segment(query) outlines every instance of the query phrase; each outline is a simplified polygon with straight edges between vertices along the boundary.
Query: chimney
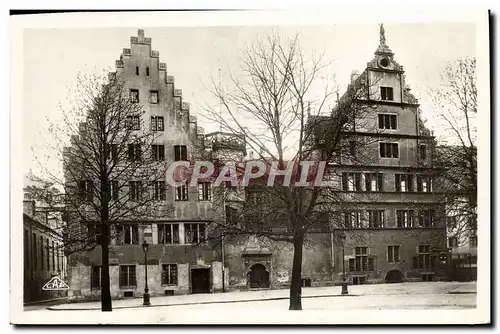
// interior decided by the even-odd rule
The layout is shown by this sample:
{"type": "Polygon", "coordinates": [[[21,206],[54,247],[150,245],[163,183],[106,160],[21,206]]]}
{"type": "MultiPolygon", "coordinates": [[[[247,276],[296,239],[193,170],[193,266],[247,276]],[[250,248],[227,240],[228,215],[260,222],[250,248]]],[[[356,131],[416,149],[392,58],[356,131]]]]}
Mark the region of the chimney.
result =
{"type": "Polygon", "coordinates": [[[357,71],[353,71],[351,74],[351,84],[354,84],[355,81],[360,75],[357,71]]]}
{"type": "Polygon", "coordinates": [[[33,218],[35,214],[35,201],[33,200],[23,200],[23,213],[33,218]]]}
{"type": "Polygon", "coordinates": [[[138,29],[138,40],[139,42],[143,42],[144,40],[144,30],[142,29],[138,29]]]}

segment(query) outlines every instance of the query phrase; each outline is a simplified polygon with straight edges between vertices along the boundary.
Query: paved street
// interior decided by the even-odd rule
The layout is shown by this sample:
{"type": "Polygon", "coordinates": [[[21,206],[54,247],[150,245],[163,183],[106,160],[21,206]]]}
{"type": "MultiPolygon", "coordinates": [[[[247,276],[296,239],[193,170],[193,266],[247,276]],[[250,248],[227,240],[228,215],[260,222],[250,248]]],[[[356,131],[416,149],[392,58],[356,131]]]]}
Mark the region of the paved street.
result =
{"type": "MultiPolygon", "coordinates": [[[[402,306],[405,301],[409,303],[408,295],[412,296],[411,301],[413,302],[418,299],[422,300],[421,305],[425,304],[425,300],[434,298],[443,299],[442,296],[453,299],[465,298],[464,293],[471,299],[475,299],[476,287],[475,283],[448,282],[420,282],[416,283],[382,284],[349,286],[349,296],[340,296],[341,287],[329,287],[303,288],[304,303],[311,301],[319,303],[325,298],[348,298],[355,297],[353,307],[359,302],[361,296],[363,300],[379,300],[375,305],[385,306],[387,298],[401,301],[402,306]]],[[[183,295],[151,298],[151,304],[156,307],[163,306],[175,307],[188,305],[201,308],[216,307],[215,304],[226,305],[218,307],[238,307],[235,302],[239,302],[247,304],[251,301],[264,303],[272,308],[280,308],[279,303],[287,303],[288,289],[270,290],[234,292],[211,294],[201,294],[183,295]]],[[[52,310],[100,310],[100,302],[62,304],[48,307],[52,310]]],[[[142,298],[117,300],[113,302],[114,309],[142,307],[142,298]]],[[[443,306],[447,306],[448,302],[443,300],[443,306]]],[[[325,303],[329,306],[336,303],[325,303]]]]}
{"type": "MultiPolygon", "coordinates": [[[[295,315],[290,319],[299,322],[310,321],[321,314],[345,314],[345,321],[355,323],[356,318],[349,320],[349,311],[368,311],[388,311],[401,310],[405,311],[428,310],[476,310],[476,283],[440,282],[422,282],[418,283],[388,284],[353,286],[349,286],[349,295],[341,296],[339,287],[307,288],[303,289],[303,312],[299,315],[295,315]],[[309,317],[300,321],[307,313],[309,317]]],[[[272,318],[278,321],[280,313],[289,318],[288,303],[288,290],[268,290],[264,291],[236,292],[220,294],[207,294],[161,297],[151,298],[151,307],[143,307],[141,298],[113,301],[113,319],[121,319],[119,323],[141,323],[145,322],[162,323],[210,323],[253,322],[269,322],[269,314],[275,314],[278,318],[272,318]]],[[[100,302],[81,303],[53,305],[45,308],[27,307],[24,314],[33,320],[38,318],[38,322],[65,321],[71,323],[110,322],[110,313],[99,312],[100,302]]],[[[335,321],[334,317],[322,320],[318,318],[318,322],[335,321]]]]}

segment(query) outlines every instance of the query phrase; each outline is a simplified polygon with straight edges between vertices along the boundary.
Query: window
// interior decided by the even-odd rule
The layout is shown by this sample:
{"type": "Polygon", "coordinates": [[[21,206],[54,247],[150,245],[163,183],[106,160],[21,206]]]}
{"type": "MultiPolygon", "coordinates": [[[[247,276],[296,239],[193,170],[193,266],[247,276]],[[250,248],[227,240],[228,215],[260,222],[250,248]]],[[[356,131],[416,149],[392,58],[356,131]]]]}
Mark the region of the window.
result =
{"type": "Polygon", "coordinates": [[[381,91],[381,100],[388,101],[392,101],[394,100],[393,95],[393,88],[391,87],[380,87],[381,91]]]}
{"type": "Polygon", "coordinates": [[[350,141],[348,142],[349,146],[349,153],[353,158],[356,154],[356,145],[355,141],[350,141]]]}
{"type": "Polygon", "coordinates": [[[127,128],[130,130],[140,130],[140,117],[138,116],[127,116],[127,128]]]}
{"type": "Polygon", "coordinates": [[[380,143],[380,157],[385,158],[398,158],[399,156],[398,143],[380,143]]]}
{"type": "Polygon", "coordinates": [[[34,233],[32,233],[32,251],[33,265],[32,269],[34,270],[38,269],[37,266],[37,251],[38,253],[36,234],[34,233]]]}
{"type": "Polygon", "coordinates": [[[343,213],[344,217],[344,227],[347,228],[363,228],[361,211],[349,211],[343,213]]]}
{"type": "Polygon", "coordinates": [[[369,227],[372,228],[382,228],[385,226],[384,211],[382,210],[368,210],[368,215],[369,227]]]}
{"type": "Polygon", "coordinates": [[[88,180],[86,181],[82,180],[77,182],[78,191],[78,195],[81,200],[85,200],[92,201],[93,197],[93,182],[88,180]]]}
{"type": "Polygon", "coordinates": [[[158,91],[150,91],[150,103],[154,104],[158,104],[158,91]]]}
{"type": "Polygon", "coordinates": [[[102,227],[101,226],[103,225],[90,223],[87,226],[87,236],[90,240],[94,240],[94,242],[99,243],[100,241],[99,237],[100,237],[102,227]]]}
{"type": "Polygon", "coordinates": [[[29,244],[29,233],[27,229],[24,229],[23,240],[23,247],[24,263],[28,264],[28,268],[29,266],[30,261],[29,244]]]}
{"type": "Polygon", "coordinates": [[[185,243],[188,244],[194,244],[202,242],[205,240],[205,223],[191,223],[189,224],[184,224],[185,232],[185,243]]]}
{"type": "Polygon", "coordinates": [[[130,298],[128,297],[133,298],[134,296],[134,291],[124,291],[123,296],[125,298],[130,298]]]}
{"type": "Polygon", "coordinates": [[[379,125],[379,129],[397,129],[397,115],[387,114],[379,114],[378,117],[379,125]]]}
{"type": "Polygon", "coordinates": [[[435,218],[435,210],[430,209],[428,210],[421,210],[418,212],[419,218],[419,227],[427,228],[429,227],[433,227],[435,218]]]}
{"type": "Polygon", "coordinates": [[[114,200],[118,200],[119,196],[119,186],[118,181],[110,181],[109,186],[110,184],[110,199],[114,200]]]}
{"type": "Polygon", "coordinates": [[[420,146],[419,144],[419,156],[421,160],[426,160],[427,158],[427,152],[426,147],[427,149],[426,145],[421,144],[420,146]]]}
{"type": "Polygon", "coordinates": [[[136,75],[139,75],[139,68],[140,67],[136,66],[136,75]]]}
{"type": "Polygon", "coordinates": [[[101,279],[102,267],[100,266],[94,266],[92,267],[91,276],[91,288],[100,288],[101,286],[101,279]]]}
{"type": "Polygon", "coordinates": [[[457,216],[449,216],[446,218],[447,224],[447,226],[449,230],[455,230],[457,227],[458,226],[457,221],[457,216]]]}
{"type": "Polygon", "coordinates": [[[141,149],[141,145],[139,144],[128,144],[128,157],[129,161],[141,161],[141,154],[142,156],[141,149]]]}
{"type": "Polygon", "coordinates": [[[448,247],[458,247],[458,238],[456,237],[449,237],[448,240],[448,247]]]}
{"type": "Polygon", "coordinates": [[[177,285],[178,280],[177,269],[177,264],[162,264],[162,272],[161,281],[162,285],[177,285]]]}
{"type": "Polygon", "coordinates": [[[179,185],[181,186],[177,186],[175,190],[175,200],[178,201],[187,201],[188,199],[188,189],[186,185],[179,185]]]}
{"type": "Polygon", "coordinates": [[[44,240],[42,236],[39,237],[40,243],[40,249],[41,269],[44,270],[44,265],[45,261],[44,256],[44,240]]]}
{"type": "Polygon", "coordinates": [[[116,226],[117,230],[117,244],[124,245],[138,244],[138,225],[118,225],[116,226]]]}
{"type": "Polygon", "coordinates": [[[392,246],[388,246],[387,251],[388,249],[388,262],[391,263],[396,263],[400,261],[400,255],[399,257],[400,251],[400,246],[398,245],[394,245],[392,246]]]}
{"type": "Polygon", "coordinates": [[[418,175],[417,178],[417,191],[420,192],[431,192],[432,190],[432,179],[430,176],[424,175],[418,175]]]}
{"type": "Polygon", "coordinates": [[[164,131],[164,117],[162,116],[151,116],[151,130],[154,131],[164,131]]]}
{"type": "Polygon", "coordinates": [[[409,174],[395,174],[395,190],[398,192],[413,192],[414,190],[413,184],[414,180],[413,175],[409,174]]]}
{"type": "Polygon", "coordinates": [[[120,267],[120,276],[119,281],[120,287],[124,287],[135,286],[137,285],[136,276],[136,267],[133,265],[123,265],[121,266],[120,267]]]}
{"type": "Polygon", "coordinates": [[[158,242],[161,244],[179,244],[179,224],[159,224],[158,227],[158,242]]]}
{"type": "MultiPolygon", "coordinates": [[[[52,241],[52,270],[55,270],[55,266],[56,260],[55,256],[56,250],[54,241],[52,241]]],[[[47,243],[48,245],[48,241],[47,239],[47,243]]]]}
{"type": "Polygon", "coordinates": [[[412,210],[396,210],[397,223],[397,227],[414,227],[414,211],[412,210]]]}
{"type": "Polygon", "coordinates": [[[156,200],[165,200],[165,192],[166,190],[164,181],[154,181],[153,184],[153,199],[156,200]]]}
{"type": "Polygon", "coordinates": [[[475,236],[470,236],[469,239],[469,246],[472,247],[477,247],[477,236],[473,235],[475,236]]]}
{"type": "Polygon", "coordinates": [[[203,201],[211,201],[212,199],[211,187],[211,183],[209,182],[201,182],[199,183],[198,184],[198,200],[203,201]]]}
{"type": "Polygon", "coordinates": [[[429,245],[418,245],[418,249],[417,256],[414,257],[414,269],[427,269],[431,268],[431,264],[430,247],[429,245]]]}
{"type": "Polygon", "coordinates": [[[365,173],[365,187],[366,191],[382,191],[383,189],[383,174],[381,173],[365,173]]]}
{"type": "Polygon", "coordinates": [[[149,76],[149,67],[146,67],[146,75],[149,76]]]}
{"type": "Polygon", "coordinates": [[[56,247],[57,247],[56,252],[57,271],[60,272],[60,262],[61,258],[60,251],[60,246],[61,248],[60,244],[57,244],[56,247]]]}
{"type": "Polygon", "coordinates": [[[353,259],[349,259],[349,270],[352,271],[374,271],[374,258],[369,256],[368,253],[368,247],[356,247],[355,250],[355,258],[353,259]]]}
{"type": "Polygon", "coordinates": [[[366,276],[356,276],[352,278],[352,284],[355,285],[361,285],[366,284],[366,276]]]}
{"type": "Polygon", "coordinates": [[[163,161],[165,158],[165,149],[164,145],[151,145],[152,151],[152,159],[155,161],[163,161]]]}
{"type": "Polygon", "coordinates": [[[184,145],[175,145],[174,148],[174,157],[175,161],[187,161],[187,147],[184,145]]]}
{"type": "Polygon", "coordinates": [[[118,160],[118,145],[116,144],[109,144],[108,147],[108,160],[110,157],[113,162],[117,162],[118,160]]]}
{"type": "Polygon", "coordinates": [[[351,173],[343,172],[342,175],[342,182],[343,190],[346,191],[361,191],[361,173],[351,173]]]}
{"type": "Polygon", "coordinates": [[[424,282],[428,282],[433,281],[434,274],[430,274],[426,273],[427,274],[422,274],[421,276],[421,280],[424,282]]]}
{"type": "Polygon", "coordinates": [[[46,252],[45,254],[47,258],[47,270],[50,271],[50,251],[49,238],[45,239],[45,246],[46,252]]]}
{"type": "MultiPolygon", "coordinates": [[[[130,91],[130,98],[131,102],[136,103],[140,102],[139,101],[139,90],[133,89],[131,90],[130,91]]],[[[137,71],[138,73],[138,69],[137,67],[137,71]]]]}
{"type": "Polygon", "coordinates": [[[134,201],[141,200],[142,198],[143,189],[142,188],[142,181],[130,181],[129,184],[129,196],[130,200],[134,201]]]}

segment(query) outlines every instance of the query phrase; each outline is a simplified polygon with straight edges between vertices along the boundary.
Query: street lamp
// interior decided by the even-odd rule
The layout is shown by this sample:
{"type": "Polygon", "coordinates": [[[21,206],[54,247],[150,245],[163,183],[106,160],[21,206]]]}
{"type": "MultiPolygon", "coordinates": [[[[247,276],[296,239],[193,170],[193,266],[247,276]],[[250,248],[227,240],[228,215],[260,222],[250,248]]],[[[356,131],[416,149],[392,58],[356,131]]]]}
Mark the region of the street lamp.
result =
{"type": "Polygon", "coordinates": [[[148,244],[145,239],[142,245],[144,253],[145,261],[145,286],[143,298],[143,305],[145,306],[149,306],[150,304],[150,298],[148,286],[147,271],[147,260],[148,244]]]}
{"type": "Polygon", "coordinates": [[[348,286],[346,278],[345,265],[345,257],[344,253],[345,247],[345,234],[343,231],[341,236],[342,246],[342,266],[343,270],[342,283],[342,289],[341,294],[344,295],[348,294],[348,286]]]}

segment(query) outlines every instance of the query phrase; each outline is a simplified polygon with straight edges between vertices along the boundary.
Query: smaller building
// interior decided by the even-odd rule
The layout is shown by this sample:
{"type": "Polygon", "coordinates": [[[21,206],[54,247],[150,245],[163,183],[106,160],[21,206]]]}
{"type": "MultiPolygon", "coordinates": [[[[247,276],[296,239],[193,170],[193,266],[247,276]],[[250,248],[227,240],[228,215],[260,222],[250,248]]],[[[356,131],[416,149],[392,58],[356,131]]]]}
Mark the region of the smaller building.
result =
{"type": "Polygon", "coordinates": [[[474,223],[470,223],[470,216],[461,214],[466,210],[457,208],[457,202],[467,203],[467,197],[461,200],[457,200],[451,205],[447,207],[447,232],[448,246],[451,250],[450,277],[452,280],[463,281],[473,281],[477,280],[477,228],[474,228],[474,223]]]}
{"type": "Polygon", "coordinates": [[[23,300],[25,304],[27,303],[43,301],[66,297],[68,291],[45,291],[41,289],[52,277],[57,276],[63,280],[66,278],[66,268],[67,264],[64,252],[62,234],[51,226],[49,222],[49,212],[42,209],[37,209],[34,200],[23,200],[23,219],[24,281],[24,293],[23,300]]]}

